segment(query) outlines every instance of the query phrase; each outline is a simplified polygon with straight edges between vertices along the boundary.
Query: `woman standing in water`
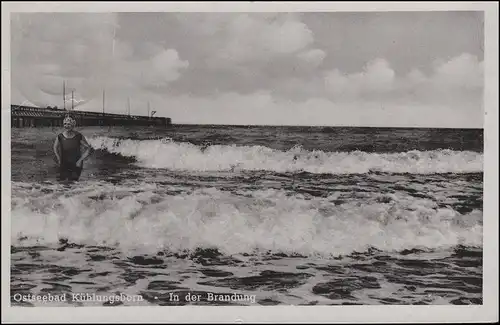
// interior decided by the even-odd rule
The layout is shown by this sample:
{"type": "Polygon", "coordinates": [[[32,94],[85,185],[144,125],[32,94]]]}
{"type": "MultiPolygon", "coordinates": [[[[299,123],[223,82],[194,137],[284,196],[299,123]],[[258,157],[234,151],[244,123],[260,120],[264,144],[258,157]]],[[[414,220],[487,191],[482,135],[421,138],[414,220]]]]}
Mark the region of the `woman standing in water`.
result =
{"type": "Polygon", "coordinates": [[[54,149],[59,169],[59,180],[64,181],[64,180],[75,181],[79,180],[83,167],[83,161],[91,154],[92,149],[84,136],[80,133],[74,130],[77,121],[70,116],[68,116],[63,120],[64,131],[57,136],[54,143],[54,149]]]}

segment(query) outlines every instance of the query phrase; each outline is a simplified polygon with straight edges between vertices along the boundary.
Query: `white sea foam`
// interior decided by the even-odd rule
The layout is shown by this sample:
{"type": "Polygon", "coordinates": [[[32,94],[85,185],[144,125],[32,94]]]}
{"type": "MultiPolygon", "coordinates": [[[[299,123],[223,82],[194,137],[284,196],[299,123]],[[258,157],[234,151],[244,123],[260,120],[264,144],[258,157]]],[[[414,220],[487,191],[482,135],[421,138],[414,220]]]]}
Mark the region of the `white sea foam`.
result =
{"type": "Polygon", "coordinates": [[[308,151],[300,147],[295,147],[287,151],[281,151],[261,146],[214,145],[204,148],[188,143],[182,143],[160,140],[134,140],[126,139],[122,140],[106,137],[96,137],[88,140],[95,149],[99,149],[129,157],[134,157],[140,166],[151,168],[162,168],[174,170],[201,171],[246,170],[266,170],[278,172],[300,172],[340,174],[366,173],[372,171],[399,173],[430,174],[437,173],[460,173],[483,172],[483,155],[477,152],[444,150],[424,151],[414,151],[395,153],[338,152],[308,151]]]}
{"type": "Polygon", "coordinates": [[[12,245],[54,245],[63,237],[77,244],[114,246],[131,253],[154,253],[160,250],[179,251],[192,250],[198,248],[216,248],[224,254],[233,254],[246,252],[267,251],[330,256],[365,250],[372,247],[387,251],[396,251],[413,248],[445,248],[457,245],[482,246],[482,211],[475,210],[467,214],[461,214],[451,208],[439,208],[433,200],[406,197],[402,194],[394,194],[391,203],[362,202],[358,201],[335,204],[335,197],[307,199],[298,194],[293,195],[281,190],[260,190],[237,193],[230,193],[211,188],[197,190],[187,194],[168,195],[158,190],[154,184],[137,185],[133,190],[102,183],[82,183],[78,189],[64,191],[60,189],[48,194],[23,184],[14,184],[14,195],[12,201],[12,245]]]}

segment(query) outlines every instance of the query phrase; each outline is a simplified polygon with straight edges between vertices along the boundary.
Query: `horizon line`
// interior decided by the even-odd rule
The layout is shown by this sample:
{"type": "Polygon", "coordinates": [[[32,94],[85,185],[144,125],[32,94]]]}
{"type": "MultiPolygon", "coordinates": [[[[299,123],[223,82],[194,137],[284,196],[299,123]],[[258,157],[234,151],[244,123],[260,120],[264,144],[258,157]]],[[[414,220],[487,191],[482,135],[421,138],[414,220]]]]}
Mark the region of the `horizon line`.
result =
{"type": "Polygon", "coordinates": [[[384,128],[419,129],[457,129],[480,130],[484,130],[484,127],[454,127],[442,126],[444,127],[436,126],[388,126],[366,125],[316,125],[294,124],[283,124],[279,125],[275,124],[230,124],[198,123],[176,123],[172,122],[171,126],[220,126],[243,127],[257,126],[274,127],[303,127],[326,128],[384,128]]]}

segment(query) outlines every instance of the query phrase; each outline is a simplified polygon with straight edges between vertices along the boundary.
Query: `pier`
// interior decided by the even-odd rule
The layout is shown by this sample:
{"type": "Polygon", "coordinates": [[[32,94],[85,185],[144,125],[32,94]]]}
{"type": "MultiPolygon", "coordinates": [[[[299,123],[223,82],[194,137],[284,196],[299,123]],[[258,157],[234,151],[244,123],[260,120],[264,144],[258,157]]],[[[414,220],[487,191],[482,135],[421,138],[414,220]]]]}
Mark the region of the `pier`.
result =
{"type": "Polygon", "coordinates": [[[167,126],[171,125],[171,119],[164,117],[140,116],[136,115],[118,114],[60,109],[56,107],[48,107],[44,108],[16,105],[11,105],[11,127],[15,128],[30,127],[62,127],[64,116],[71,115],[77,122],[77,126],[167,126]]]}

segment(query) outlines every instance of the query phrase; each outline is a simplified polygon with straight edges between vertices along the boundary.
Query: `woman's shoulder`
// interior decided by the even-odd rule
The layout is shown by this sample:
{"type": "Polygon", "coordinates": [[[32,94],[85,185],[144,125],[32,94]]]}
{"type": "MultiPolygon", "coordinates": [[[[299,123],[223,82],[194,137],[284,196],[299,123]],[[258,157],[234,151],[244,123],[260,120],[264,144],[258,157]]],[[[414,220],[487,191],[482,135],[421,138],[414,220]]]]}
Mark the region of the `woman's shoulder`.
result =
{"type": "Polygon", "coordinates": [[[81,137],[79,136],[83,136],[79,131],[73,130],[72,133],[73,133],[73,137],[77,136],[81,137]]]}
{"type": "Polygon", "coordinates": [[[84,138],[85,138],[83,134],[77,131],[73,131],[75,132],[75,136],[79,138],[77,139],[80,139],[80,141],[84,138]]]}

